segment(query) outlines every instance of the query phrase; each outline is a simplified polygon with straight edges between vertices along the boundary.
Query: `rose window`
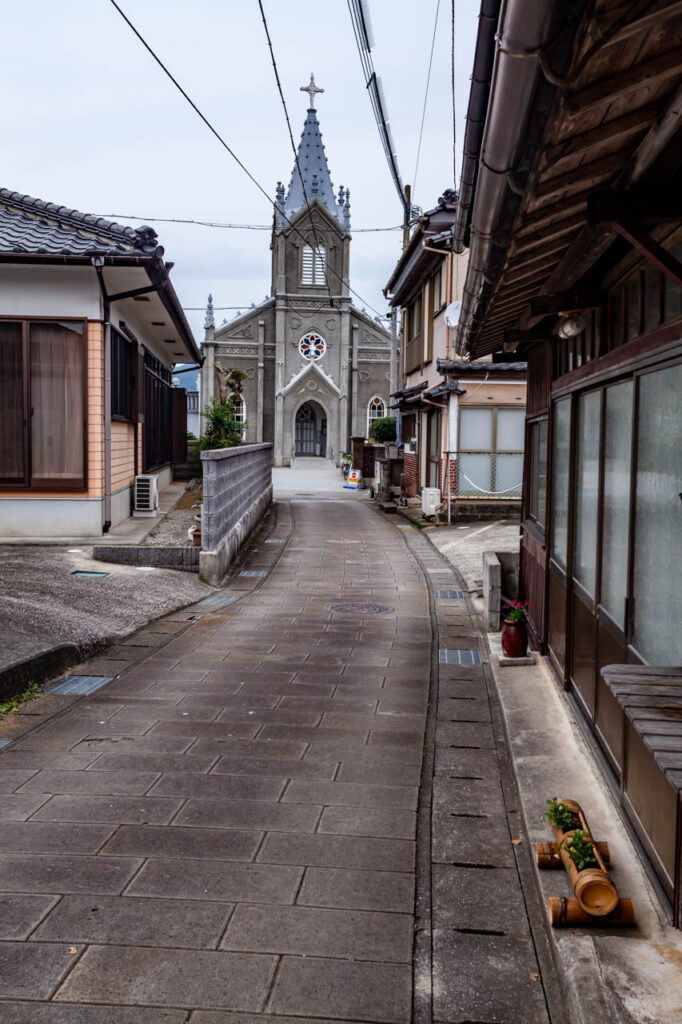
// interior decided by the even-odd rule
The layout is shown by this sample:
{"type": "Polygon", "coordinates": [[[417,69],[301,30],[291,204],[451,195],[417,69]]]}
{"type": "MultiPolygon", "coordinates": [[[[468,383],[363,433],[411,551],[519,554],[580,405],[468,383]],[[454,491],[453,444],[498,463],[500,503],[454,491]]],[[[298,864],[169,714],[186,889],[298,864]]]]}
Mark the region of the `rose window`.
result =
{"type": "Polygon", "coordinates": [[[300,340],[299,347],[300,354],[307,360],[312,361],[320,359],[324,354],[326,350],[326,342],[320,335],[314,332],[309,332],[300,340]]]}

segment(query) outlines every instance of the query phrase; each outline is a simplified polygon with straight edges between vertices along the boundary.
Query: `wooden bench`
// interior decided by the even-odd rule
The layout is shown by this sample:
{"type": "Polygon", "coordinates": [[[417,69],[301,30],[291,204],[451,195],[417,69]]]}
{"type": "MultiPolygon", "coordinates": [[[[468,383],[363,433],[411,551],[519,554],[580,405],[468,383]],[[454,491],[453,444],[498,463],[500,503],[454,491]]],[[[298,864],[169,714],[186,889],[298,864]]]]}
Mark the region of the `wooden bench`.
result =
{"type": "Polygon", "coordinates": [[[673,911],[673,924],[682,927],[682,689],[682,668],[638,665],[609,665],[600,670],[603,680],[622,713],[621,736],[617,760],[621,779],[621,803],[626,815],[641,843],[673,911]]]}

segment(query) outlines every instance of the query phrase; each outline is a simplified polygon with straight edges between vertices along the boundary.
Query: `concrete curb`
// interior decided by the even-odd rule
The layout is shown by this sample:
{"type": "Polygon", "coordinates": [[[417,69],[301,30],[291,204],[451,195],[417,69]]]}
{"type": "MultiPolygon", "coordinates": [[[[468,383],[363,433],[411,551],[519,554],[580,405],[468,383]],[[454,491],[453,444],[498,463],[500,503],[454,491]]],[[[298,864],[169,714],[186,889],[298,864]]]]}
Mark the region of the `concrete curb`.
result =
{"type": "Polygon", "coordinates": [[[23,690],[31,683],[40,684],[55,676],[59,675],[71,666],[76,664],[91,651],[84,651],[78,644],[69,643],[46,649],[31,657],[18,660],[0,670],[0,701],[8,700],[23,690]]]}

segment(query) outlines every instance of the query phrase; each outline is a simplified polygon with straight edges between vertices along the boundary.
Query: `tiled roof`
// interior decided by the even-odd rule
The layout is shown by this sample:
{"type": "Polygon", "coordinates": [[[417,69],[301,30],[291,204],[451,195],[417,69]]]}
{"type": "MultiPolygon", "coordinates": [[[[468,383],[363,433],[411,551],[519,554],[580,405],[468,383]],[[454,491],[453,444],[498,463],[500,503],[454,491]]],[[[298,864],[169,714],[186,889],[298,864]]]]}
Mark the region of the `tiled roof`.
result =
{"type": "Polygon", "coordinates": [[[159,246],[156,232],[149,226],[127,227],[97,216],[83,213],[0,187],[0,252],[9,253],[85,256],[98,254],[108,256],[163,256],[163,248],[159,246]]]}

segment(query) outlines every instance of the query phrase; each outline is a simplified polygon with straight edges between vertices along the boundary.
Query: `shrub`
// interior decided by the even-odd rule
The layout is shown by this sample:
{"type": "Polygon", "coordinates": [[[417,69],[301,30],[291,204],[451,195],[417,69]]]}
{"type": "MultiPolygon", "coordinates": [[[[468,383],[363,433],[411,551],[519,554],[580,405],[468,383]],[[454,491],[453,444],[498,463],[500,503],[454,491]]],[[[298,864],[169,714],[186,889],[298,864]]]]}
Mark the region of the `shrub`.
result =
{"type": "Polygon", "coordinates": [[[383,417],[372,421],[369,432],[370,439],[376,443],[394,442],[396,439],[396,417],[383,417]]]}

